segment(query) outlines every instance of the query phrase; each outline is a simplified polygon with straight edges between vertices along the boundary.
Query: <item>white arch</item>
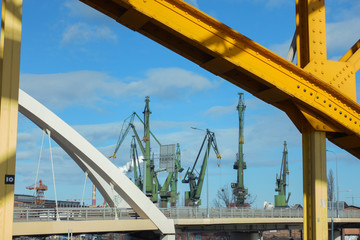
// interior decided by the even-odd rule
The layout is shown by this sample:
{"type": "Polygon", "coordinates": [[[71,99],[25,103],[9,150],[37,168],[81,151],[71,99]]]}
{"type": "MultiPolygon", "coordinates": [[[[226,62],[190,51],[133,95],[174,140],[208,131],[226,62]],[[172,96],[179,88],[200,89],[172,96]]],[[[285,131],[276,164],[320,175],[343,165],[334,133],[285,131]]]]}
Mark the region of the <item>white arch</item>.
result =
{"type": "Polygon", "coordinates": [[[163,235],[167,235],[167,239],[174,239],[175,229],[173,219],[167,219],[164,215],[140,190],[134,183],[130,180],[107,158],[102,154],[84,138],[61,119],[48,109],[25,92],[19,89],[19,111],[42,129],[46,129],[50,130],[52,139],[70,155],[73,159],[84,171],[88,171],[90,178],[110,204],[115,205],[111,193],[111,184],[114,189],[137,213],[141,218],[149,218],[159,229],[163,235]]]}

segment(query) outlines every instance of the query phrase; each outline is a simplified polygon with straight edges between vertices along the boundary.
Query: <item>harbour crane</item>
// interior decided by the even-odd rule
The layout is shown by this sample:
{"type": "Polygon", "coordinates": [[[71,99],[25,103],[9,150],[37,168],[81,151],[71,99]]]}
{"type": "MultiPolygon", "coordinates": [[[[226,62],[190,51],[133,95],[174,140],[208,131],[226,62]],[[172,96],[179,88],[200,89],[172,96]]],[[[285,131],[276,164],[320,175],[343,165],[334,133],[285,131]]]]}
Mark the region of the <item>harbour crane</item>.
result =
{"type": "MultiPolygon", "coordinates": [[[[171,172],[170,171],[162,189],[156,174],[162,170],[155,171],[154,154],[151,158],[150,136],[161,146],[161,144],[150,130],[150,115],[151,113],[149,103],[150,101],[148,95],[145,100],[145,107],[143,112],[144,116],[144,120],[142,120],[136,112],[130,115],[124,122],[113,154],[110,158],[115,158],[118,151],[122,143],[129,132],[131,128],[134,134],[134,136],[131,144],[132,154],[132,159],[134,166],[134,173],[135,183],[140,189],[144,190],[144,193],[154,202],[158,202],[158,194],[167,203],[174,193],[170,192],[170,195],[167,190],[169,185],[171,185],[173,190],[178,188],[173,185],[178,183],[174,180],[174,176],[178,177],[178,172],[181,168],[180,163],[177,164],[178,167],[175,172],[171,172]],[[134,123],[135,115],[144,127],[144,137],[141,139],[136,130],[134,123]],[[138,145],[144,158],[145,165],[145,169],[141,175],[140,165],[139,167],[138,156],[134,157],[137,153],[137,147],[138,145]],[[139,170],[139,176],[137,173],[139,170]]],[[[177,196],[174,201],[176,205],[177,196]]]]}
{"type": "Polygon", "coordinates": [[[239,207],[244,207],[245,205],[245,201],[248,195],[248,191],[249,190],[244,187],[244,170],[247,168],[246,163],[244,160],[243,148],[244,140],[244,114],[246,106],[243,97],[243,93],[239,93],[239,101],[237,107],[238,114],[239,118],[239,134],[238,149],[238,153],[236,157],[236,160],[232,168],[237,170],[237,182],[231,184],[232,190],[233,188],[233,193],[236,199],[236,206],[239,207]]]}
{"type": "MultiPolygon", "coordinates": [[[[206,129],[206,133],[200,149],[193,166],[191,171],[189,167],[182,181],[184,183],[189,183],[190,191],[185,191],[185,206],[197,206],[201,205],[201,201],[200,197],[201,197],[202,188],[205,176],[205,172],[207,167],[208,159],[210,151],[212,147],[216,155],[217,159],[222,159],[218,149],[214,132],[212,132],[208,129],[206,129]],[[207,146],[205,152],[203,161],[201,167],[200,173],[197,175],[195,168],[201,153],[206,141],[207,141],[207,146]]],[[[219,162],[217,166],[220,166],[219,162]]]]}
{"type": "Polygon", "coordinates": [[[39,180],[39,182],[27,187],[26,188],[26,189],[33,190],[35,189],[36,191],[36,195],[34,200],[34,204],[37,205],[44,205],[45,203],[45,199],[44,192],[48,190],[48,187],[46,185],[42,184],[42,180],[39,180]]]}
{"type": "Polygon", "coordinates": [[[161,199],[160,206],[162,208],[166,208],[169,201],[170,199],[170,203],[171,207],[176,207],[176,202],[178,198],[179,193],[177,191],[178,173],[183,171],[183,169],[181,166],[181,157],[180,146],[178,142],[177,144],[175,156],[175,168],[173,172],[169,172],[167,177],[163,185],[160,189],[160,201],[161,199]],[[170,190],[169,192],[169,188],[170,186],[170,190]]]}
{"type": "Polygon", "coordinates": [[[287,175],[289,175],[288,164],[288,155],[287,144],[285,140],[284,142],[284,147],[282,161],[281,167],[279,176],[277,173],[276,178],[276,186],[275,191],[278,192],[278,195],[275,195],[275,207],[288,207],[288,202],[291,194],[289,191],[287,198],[286,197],[286,187],[289,185],[287,179],[287,175]]]}
{"type": "Polygon", "coordinates": [[[136,143],[135,136],[132,137],[130,153],[130,158],[132,162],[134,171],[134,178],[135,184],[138,188],[142,190],[143,188],[143,180],[141,175],[141,171],[137,149],[136,143]]]}

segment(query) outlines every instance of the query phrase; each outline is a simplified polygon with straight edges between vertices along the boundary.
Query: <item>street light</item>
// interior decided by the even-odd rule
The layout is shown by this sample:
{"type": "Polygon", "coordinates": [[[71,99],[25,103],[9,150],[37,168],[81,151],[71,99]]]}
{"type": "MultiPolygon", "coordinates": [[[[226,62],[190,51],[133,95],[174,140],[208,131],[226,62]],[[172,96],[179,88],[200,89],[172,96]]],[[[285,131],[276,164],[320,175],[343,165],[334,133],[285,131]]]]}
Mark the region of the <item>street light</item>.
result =
{"type": "Polygon", "coordinates": [[[325,150],[334,154],[336,159],[336,180],[337,196],[336,207],[337,217],[339,217],[339,192],[338,177],[338,158],[336,153],[330,150],[327,149],[325,150]]]}
{"type": "Polygon", "coordinates": [[[339,202],[339,192],[338,177],[338,158],[336,153],[331,150],[326,149],[326,151],[330,152],[334,154],[336,159],[336,184],[337,192],[336,190],[337,194],[337,202],[339,202]]]}

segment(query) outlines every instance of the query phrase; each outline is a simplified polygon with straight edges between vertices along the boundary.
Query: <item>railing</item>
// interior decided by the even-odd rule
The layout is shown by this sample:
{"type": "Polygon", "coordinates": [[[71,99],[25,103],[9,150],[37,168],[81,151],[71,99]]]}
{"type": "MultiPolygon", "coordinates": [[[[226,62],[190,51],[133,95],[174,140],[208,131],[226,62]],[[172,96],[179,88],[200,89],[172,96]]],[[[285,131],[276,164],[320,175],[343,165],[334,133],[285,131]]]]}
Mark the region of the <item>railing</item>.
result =
{"type": "MultiPolygon", "coordinates": [[[[114,208],[59,208],[58,212],[54,209],[14,209],[14,222],[22,222],[27,221],[31,222],[36,221],[44,221],[67,220],[78,221],[126,219],[138,219],[139,217],[132,209],[114,208]]],[[[218,218],[303,218],[303,209],[293,209],[289,208],[265,210],[261,209],[235,208],[211,208],[208,212],[206,208],[198,208],[185,207],[181,208],[174,208],[160,209],[166,217],[173,219],[183,219],[218,218]]],[[[328,217],[341,218],[360,218],[360,211],[336,210],[328,210],[328,217]]]]}
{"type": "Polygon", "coordinates": [[[44,221],[65,220],[78,221],[101,220],[132,219],[136,219],[140,217],[131,209],[109,208],[58,208],[58,212],[53,208],[51,209],[14,209],[14,222],[23,222],[44,221]]]}

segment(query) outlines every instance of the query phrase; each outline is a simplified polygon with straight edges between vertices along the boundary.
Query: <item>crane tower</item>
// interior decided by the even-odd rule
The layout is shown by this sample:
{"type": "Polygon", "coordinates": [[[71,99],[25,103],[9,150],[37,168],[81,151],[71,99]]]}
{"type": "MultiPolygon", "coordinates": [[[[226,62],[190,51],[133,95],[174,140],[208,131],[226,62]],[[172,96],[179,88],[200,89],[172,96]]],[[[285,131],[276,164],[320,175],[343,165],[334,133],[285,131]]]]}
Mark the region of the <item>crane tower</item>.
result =
{"type": "Polygon", "coordinates": [[[275,191],[278,192],[278,195],[275,195],[275,207],[288,207],[288,203],[291,193],[288,193],[288,197],[286,199],[286,187],[288,186],[287,179],[287,175],[289,175],[288,164],[288,155],[287,144],[285,140],[284,142],[284,146],[282,162],[280,172],[280,174],[276,176],[276,186],[275,191]]]}
{"type": "Polygon", "coordinates": [[[244,112],[246,107],[244,101],[243,97],[243,93],[239,93],[239,101],[237,107],[238,114],[239,118],[239,133],[238,152],[235,163],[234,162],[233,169],[237,169],[237,181],[236,183],[232,183],[231,186],[233,189],[233,194],[235,195],[236,199],[236,205],[237,207],[241,207],[245,206],[245,201],[248,194],[248,190],[244,186],[244,179],[243,172],[246,168],[246,163],[244,160],[243,147],[244,141],[244,137],[243,133],[244,129],[244,112]]]}
{"type": "Polygon", "coordinates": [[[26,188],[30,190],[36,190],[36,194],[34,204],[37,205],[43,205],[45,202],[44,191],[47,191],[48,189],[48,187],[46,185],[42,184],[42,180],[39,180],[39,182],[27,187],[26,188]]]}

